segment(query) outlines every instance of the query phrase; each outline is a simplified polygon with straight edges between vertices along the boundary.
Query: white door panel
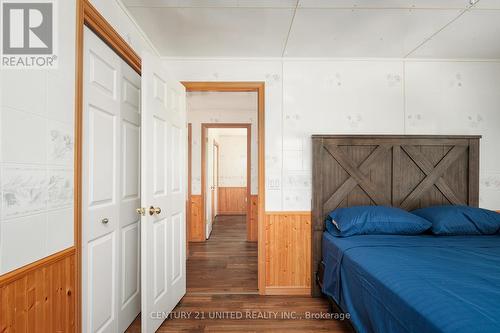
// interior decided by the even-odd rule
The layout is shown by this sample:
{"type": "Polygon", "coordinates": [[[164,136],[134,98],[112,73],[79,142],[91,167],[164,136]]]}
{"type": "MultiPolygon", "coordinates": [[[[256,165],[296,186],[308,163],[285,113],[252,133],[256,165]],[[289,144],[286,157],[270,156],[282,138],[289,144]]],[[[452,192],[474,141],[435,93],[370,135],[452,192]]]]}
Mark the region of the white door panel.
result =
{"type": "Polygon", "coordinates": [[[120,216],[119,263],[119,283],[120,287],[118,324],[120,332],[124,332],[140,312],[141,301],[140,290],[140,217],[135,210],[140,206],[140,161],[141,119],[140,90],[141,80],[139,75],[129,66],[122,61],[121,66],[121,151],[121,196],[119,206],[120,216]]]}
{"type": "Polygon", "coordinates": [[[119,213],[117,207],[117,180],[119,179],[117,142],[120,134],[120,127],[116,120],[120,115],[119,91],[117,82],[120,70],[120,59],[93,33],[86,29],[84,43],[85,47],[84,62],[83,159],[83,196],[82,225],[83,249],[82,253],[83,273],[82,285],[83,289],[83,316],[82,323],[84,332],[117,332],[116,283],[117,279],[116,266],[116,240],[119,213]]]}
{"type": "Polygon", "coordinates": [[[140,77],[130,67],[90,30],[85,27],[84,38],[84,98],[83,121],[83,160],[82,261],[83,270],[82,275],[83,298],[82,315],[82,332],[124,332],[140,311],[140,219],[135,209],[140,206],[140,140],[141,136],[140,117],[140,77]]]}
{"type": "Polygon", "coordinates": [[[115,251],[115,232],[104,235],[88,243],[88,249],[89,267],[87,276],[89,287],[89,328],[89,332],[116,332],[115,324],[116,310],[115,304],[116,278],[115,274],[116,268],[115,256],[113,255],[115,251]]]}
{"type": "Polygon", "coordinates": [[[162,323],[163,319],[152,319],[151,313],[167,314],[172,310],[185,293],[186,289],[185,264],[185,206],[187,173],[186,175],[187,147],[185,103],[185,89],[179,82],[173,81],[163,69],[159,59],[149,54],[145,54],[142,59],[142,160],[142,206],[147,208],[146,215],[141,219],[142,295],[142,332],[154,332],[162,323]],[[160,208],[162,212],[149,215],[150,206],[160,208]]]}

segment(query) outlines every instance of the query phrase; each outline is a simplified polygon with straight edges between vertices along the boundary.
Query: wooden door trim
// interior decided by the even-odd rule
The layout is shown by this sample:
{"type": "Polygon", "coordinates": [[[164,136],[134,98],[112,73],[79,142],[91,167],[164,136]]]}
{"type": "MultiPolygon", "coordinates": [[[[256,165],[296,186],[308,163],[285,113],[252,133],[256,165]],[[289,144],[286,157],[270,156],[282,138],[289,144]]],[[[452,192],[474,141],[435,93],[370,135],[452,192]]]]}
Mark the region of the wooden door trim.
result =
{"type": "Polygon", "coordinates": [[[254,91],[258,93],[258,197],[257,201],[258,219],[258,287],[261,295],[265,294],[265,279],[266,273],[265,250],[265,228],[264,223],[265,201],[265,82],[182,82],[187,91],[215,91],[224,92],[247,91],[254,91]]]}
{"type": "Polygon", "coordinates": [[[201,123],[201,139],[202,143],[201,148],[201,196],[202,218],[203,224],[206,229],[206,211],[205,202],[207,193],[206,192],[206,186],[207,182],[205,173],[206,167],[206,160],[207,142],[206,142],[208,130],[210,128],[243,128],[247,130],[247,165],[246,170],[247,186],[247,192],[246,194],[247,198],[246,213],[247,217],[246,221],[247,233],[250,222],[251,198],[251,123],[201,123]]]}
{"type": "Polygon", "coordinates": [[[74,178],[74,238],[76,254],[75,277],[75,301],[76,321],[75,325],[77,333],[81,331],[81,326],[82,296],[81,292],[82,284],[82,211],[82,165],[83,161],[82,154],[83,132],[83,105],[84,65],[83,61],[84,51],[84,27],[86,26],[90,29],[118,55],[141,76],[141,59],[132,48],[88,0],[77,0],[76,25],[76,50],[75,69],[76,73],[75,82],[75,146],[74,169],[75,173],[74,178]]]}
{"type": "Polygon", "coordinates": [[[83,4],[84,25],[89,28],[128,64],[141,76],[141,60],[139,56],[119,34],[114,29],[98,11],[95,7],[92,6],[88,0],[80,0],[83,4]]]}

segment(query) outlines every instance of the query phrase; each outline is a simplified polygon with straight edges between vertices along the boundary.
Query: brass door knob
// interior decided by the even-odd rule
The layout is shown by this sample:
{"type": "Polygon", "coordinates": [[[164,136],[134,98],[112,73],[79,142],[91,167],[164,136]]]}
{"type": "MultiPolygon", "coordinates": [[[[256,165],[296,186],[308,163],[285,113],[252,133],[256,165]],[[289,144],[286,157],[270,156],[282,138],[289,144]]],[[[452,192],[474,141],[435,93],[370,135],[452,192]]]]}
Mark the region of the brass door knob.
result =
{"type": "Polygon", "coordinates": [[[160,207],[156,207],[150,206],[149,211],[149,213],[151,216],[155,214],[157,215],[161,214],[161,209],[160,207]]]}
{"type": "Polygon", "coordinates": [[[139,207],[141,208],[136,208],[136,211],[139,215],[144,216],[145,214],[145,208],[143,207],[139,207]]]}

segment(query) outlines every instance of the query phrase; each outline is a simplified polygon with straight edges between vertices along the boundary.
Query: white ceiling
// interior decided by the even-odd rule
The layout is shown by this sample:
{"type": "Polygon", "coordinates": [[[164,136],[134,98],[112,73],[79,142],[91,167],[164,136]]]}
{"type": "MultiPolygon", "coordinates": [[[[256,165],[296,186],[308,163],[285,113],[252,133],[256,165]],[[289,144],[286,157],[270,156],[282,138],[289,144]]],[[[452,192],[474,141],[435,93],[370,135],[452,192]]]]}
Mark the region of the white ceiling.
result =
{"type": "Polygon", "coordinates": [[[500,0],[478,0],[473,6],[474,0],[122,0],[130,13],[152,42],[163,57],[327,57],[448,58],[500,59],[500,0]]]}
{"type": "Polygon", "coordinates": [[[200,111],[233,111],[237,112],[244,111],[253,111],[257,112],[257,107],[258,97],[256,92],[189,92],[186,94],[187,112],[200,111]]]}

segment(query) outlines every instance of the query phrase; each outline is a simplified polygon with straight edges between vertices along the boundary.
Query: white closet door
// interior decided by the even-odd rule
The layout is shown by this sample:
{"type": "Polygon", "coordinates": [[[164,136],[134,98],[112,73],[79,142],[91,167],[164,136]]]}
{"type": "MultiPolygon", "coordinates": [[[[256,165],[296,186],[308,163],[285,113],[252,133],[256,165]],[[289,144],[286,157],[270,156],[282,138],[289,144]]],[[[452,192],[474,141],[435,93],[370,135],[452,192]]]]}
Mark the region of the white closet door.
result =
{"type": "Polygon", "coordinates": [[[142,58],[142,164],[142,206],[146,208],[146,213],[141,220],[142,292],[142,333],[155,332],[163,321],[165,314],[169,314],[186,292],[185,213],[187,170],[186,166],[187,156],[187,148],[185,98],[185,88],[178,82],[171,80],[163,68],[160,59],[149,54],[145,54],[142,58]]]}
{"type": "Polygon", "coordinates": [[[82,318],[83,332],[123,332],[140,312],[140,236],[139,215],[134,211],[140,204],[140,77],[129,66],[89,29],[85,27],[84,38],[84,99],[83,122],[83,154],[82,265],[82,318]]]}
{"type": "Polygon", "coordinates": [[[117,260],[117,249],[119,221],[118,203],[119,199],[119,180],[120,96],[120,86],[119,81],[121,69],[120,58],[92,32],[85,27],[84,43],[85,47],[84,62],[83,158],[83,188],[82,233],[83,249],[82,253],[83,315],[83,332],[117,332],[117,293],[118,289],[117,260]]]}
{"type": "Polygon", "coordinates": [[[118,283],[119,303],[119,331],[124,332],[140,312],[141,308],[140,285],[140,217],[135,210],[140,206],[140,159],[141,117],[140,113],[141,107],[141,78],[133,69],[122,60],[121,101],[121,153],[120,165],[121,173],[120,220],[119,265],[119,279],[118,283]]]}

